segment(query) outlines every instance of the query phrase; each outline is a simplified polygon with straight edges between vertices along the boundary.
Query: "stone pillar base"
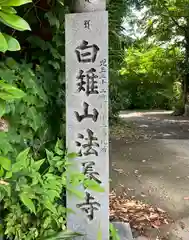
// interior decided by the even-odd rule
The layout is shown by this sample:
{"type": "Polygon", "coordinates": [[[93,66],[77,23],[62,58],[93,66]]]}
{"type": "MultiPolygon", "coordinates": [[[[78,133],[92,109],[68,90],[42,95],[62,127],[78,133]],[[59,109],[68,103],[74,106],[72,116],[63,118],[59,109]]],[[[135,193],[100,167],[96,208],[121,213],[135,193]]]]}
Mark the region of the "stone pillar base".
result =
{"type": "Polygon", "coordinates": [[[116,222],[112,222],[112,223],[117,231],[118,231],[118,233],[120,240],[133,240],[132,232],[130,226],[130,224],[128,223],[116,222]]]}
{"type": "Polygon", "coordinates": [[[189,103],[187,104],[185,104],[185,111],[184,116],[189,116],[189,103]]]}

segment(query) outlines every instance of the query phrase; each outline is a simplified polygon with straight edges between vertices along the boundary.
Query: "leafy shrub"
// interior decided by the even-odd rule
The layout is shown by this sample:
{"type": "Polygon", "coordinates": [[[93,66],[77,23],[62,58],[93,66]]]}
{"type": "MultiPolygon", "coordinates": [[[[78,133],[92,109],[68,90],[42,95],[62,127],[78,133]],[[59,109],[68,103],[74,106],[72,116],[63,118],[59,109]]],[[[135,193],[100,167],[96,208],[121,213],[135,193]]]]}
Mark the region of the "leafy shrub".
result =
{"type": "MultiPolygon", "coordinates": [[[[16,102],[14,97],[7,102],[8,94],[6,99],[1,98],[1,121],[5,120],[9,127],[4,131],[0,131],[0,173],[3,180],[0,184],[1,206],[1,217],[3,221],[3,229],[4,235],[10,239],[42,239],[55,234],[66,229],[65,222],[66,211],[64,194],[66,183],[66,175],[69,171],[67,165],[67,158],[73,157],[73,155],[65,155],[64,146],[59,147],[59,143],[54,147],[57,137],[63,138],[64,134],[64,95],[64,79],[63,75],[64,71],[63,62],[64,42],[62,41],[64,32],[59,24],[59,30],[55,29],[54,37],[52,41],[47,42],[35,36],[28,38],[31,44],[32,52],[29,47],[22,60],[19,59],[20,54],[16,54],[17,62],[12,58],[4,57],[0,64],[0,75],[6,84],[19,91],[22,95],[16,102]]],[[[70,174],[71,187],[66,190],[81,197],[81,193],[74,191],[74,186],[83,182],[86,178],[81,174],[70,174]]],[[[95,184],[85,180],[85,187],[99,188],[95,184]]],[[[66,232],[59,237],[68,238],[74,235],[66,232]]],[[[52,23],[55,16],[50,13],[46,15],[52,23]]]]}
{"type": "MultiPolygon", "coordinates": [[[[12,7],[20,6],[27,3],[32,2],[32,0],[6,0],[0,2],[0,22],[1,22],[7,26],[19,31],[30,30],[31,30],[29,24],[22,18],[17,15],[17,11],[12,7]]],[[[13,37],[7,34],[0,32],[0,52],[6,53],[4,52],[9,51],[15,51],[20,50],[20,45],[18,41],[13,37]]]]}
{"type": "Polygon", "coordinates": [[[182,92],[180,87],[177,87],[181,77],[177,70],[177,66],[182,56],[181,52],[176,48],[165,49],[155,45],[151,45],[143,43],[138,46],[134,46],[129,48],[125,53],[125,57],[123,67],[120,72],[123,77],[120,86],[122,98],[124,109],[130,108],[131,109],[151,109],[155,108],[170,109],[174,106],[180,96],[182,92]]]}
{"type": "Polygon", "coordinates": [[[47,97],[43,89],[37,81],[37,77],[31,69],[31,65],[25,63],[19,64],[12,59],[7,58],[5,62],[0,64],[0,74],[7,83],[13,87],[19,88],[19,91],[26,93],[23,95],[22,93],[22,98],[15,101],[4,101],[4,105],[1,105],[1,116],[7,121],[9,125],[9,129],[6,133],[2,132],[0,135],[1,142],[7,141],[6,147],[0,144],[0,152],[5,155],[9,153],[9,156],[16,156],[19,152],[28,147],[32,147],[33,151],[37,154],[40,150],[40,146],[47,140],[44,135],[47,131],[47,122],[45,118],[45,110],[47,103],[48,105],[47,97]]]}
{"type": "Polygon", "coordinates": [[[50,153],[47,149],[46,158],[36,161],[33,158],[29,152],[29,148],[20,153],[15,160],[11,167],[11,161],[2,157],[1,158],[1,178],[3,178],[6,183],[0,185],[1,200],[3,204],[3,209],[2,213],[4,221],[3,227],[5,232],[5,236],[11,239],[37,239],[60,231],[65,229],[65,215],[66,211],[65,207],[59,204],[60,199],[63,187],[66,185],[66,177],[65,173],[60,174],[66,163],[66,159],[64,158],[62,149],[58,146],[56,146],[55,151],[50,153]]]}
{"type": "Polygon", "coordinates": [[[3,227],[5,236],[10,239],[19,240],[23,240],[44,239],[44,238],[66,230],[66,218],[67,210],[63,201],[62,196],[63,191],[66,187],[69,194],[73,194],[84,199],[84,194],[75,190],[77,186],[83,184],[86,188],[98,191],[105,191],[93,180],[88,180],[83,174],[72,172],[68,166],[69,165],[68,160],[77,156],[74,154],[65,154],[64,148],[61,141],[59,139],[53,151],[46,150],[46,154],[45,158],[38,160],[34,160],[30,147],[21,152],[16,158],[12,165],[11,162],[8,158],[1,156],[0,159],[0,176],[2,180],[0,182],[0,200],[2,205],[1,214],[3,217],[3,227]]]}

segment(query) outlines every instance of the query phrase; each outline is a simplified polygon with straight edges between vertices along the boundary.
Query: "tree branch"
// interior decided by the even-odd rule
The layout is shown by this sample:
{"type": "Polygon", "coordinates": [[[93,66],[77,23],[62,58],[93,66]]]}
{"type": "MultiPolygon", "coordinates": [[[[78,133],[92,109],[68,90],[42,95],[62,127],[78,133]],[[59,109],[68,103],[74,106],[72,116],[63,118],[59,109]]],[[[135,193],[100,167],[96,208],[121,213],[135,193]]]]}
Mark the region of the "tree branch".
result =
{"type": "Polygon", "coordinates": [[[164,5],[160,3],[167,13],[168,15],[176,26],[182,30],[186,33],[186,29],[178,23],[174,17],[169,14],[169,12],[168,8],[164,5]]]}

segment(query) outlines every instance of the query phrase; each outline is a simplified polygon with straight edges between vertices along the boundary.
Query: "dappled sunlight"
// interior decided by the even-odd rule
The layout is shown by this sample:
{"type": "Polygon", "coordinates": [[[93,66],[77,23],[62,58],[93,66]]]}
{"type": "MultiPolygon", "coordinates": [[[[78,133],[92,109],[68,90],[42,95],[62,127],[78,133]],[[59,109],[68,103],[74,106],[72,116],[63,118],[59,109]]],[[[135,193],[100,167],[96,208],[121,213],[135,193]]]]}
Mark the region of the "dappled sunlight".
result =
{"type": "Polygon", "coordinates": [[[153,111],[147,110],[137,110],[139,111],[135,110],[131,111],[127,110],[129,111],[121,111],[121,114],[125,114],[126,115],[134,113],[137,115],[142,115],[140,114],[145,115],[156,115],[169,114],[173,113],[173,111],[161,110],[156,110],[158,111],[154,110],[153,111]]]}
{"type": "Polygon", "coordinates": [[[172,111],[162,111],[164,110],[158,111],[144,111],[138,110],[140,111],[125,111],[121,112],[119,116],[121,117],[119,118],[126,118],[139,117],[150,116],[163,115],[167,114],[165,115],[170,115],[174,112],[172,111]]]}
{"type": "MultiPolygon", "coordinates": [[[[113,164],[111,171],[111,178],[113,179],[112,186],[116,186],[119,192],[126,191],[128,196],[143,200],[149,203],[162,208],[170,212],[174,217],[184,213],[189,206],[189,202],[187,202],[183,199],[188,196],[189,172],[189,142],[186,140],[164,139],[160,139],[158,140],[154,139],[147,142],[143,142],[131,144],[127,147],[119,147],[119,153],[112,151],[111,160],[113,164]]],[[[113,142],[111,147],[115,150],[119,143],[113,142]]]]}
{"type": "Polygon", "coordinates": [[[129,111],[121,112],[120,114],[120,118],[126,122],[124,123],[130,122],[128,123],[133,122],[142,133],[143,131],[143,135],[145,139],[189,139],[189,117],[179,116],[174,116],[172,115],[172,111],[165,111],[161,110],[163,111],[129,111]]]}
{"type": "Polygon", "coordinates": [[[189,203],[189,193],[188,189],[189,181],[189,118],[180,116],[178,117],[172,115],[172,111],[125,111],[120,114],[123,124],[123,128],[127,124],[133,124],[135,132],[137,136],[132,142],[127,140],[129,133],[123,129],[125,136],[119,139],[114,137],[111,142],[110,149],[110,165],[111,188],[116,190],[117,194],[126,193],[127,199],[135,199],[140,201],[165,210],[175,220],[188,215],[189,203]]]}
{"type": "Polygon", "coordinates": [[[174,119],[176,120],[168,119],[164,119],[163,122],[174,123],[184,123],[182,124],[187,123],[189,123],[189,118],[187,119],[183,119],[185,120],[179,119],[174,119]]]}

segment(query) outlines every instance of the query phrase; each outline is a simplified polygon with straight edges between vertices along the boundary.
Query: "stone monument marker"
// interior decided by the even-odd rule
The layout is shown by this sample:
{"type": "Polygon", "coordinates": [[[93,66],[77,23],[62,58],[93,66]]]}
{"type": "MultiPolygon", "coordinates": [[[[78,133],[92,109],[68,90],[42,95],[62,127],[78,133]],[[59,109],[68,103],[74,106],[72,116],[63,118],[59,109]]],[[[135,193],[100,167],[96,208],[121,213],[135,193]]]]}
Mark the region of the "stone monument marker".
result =
{"type": "Polygon", "coordinates": [[[92,191],[81,186],[78,190],[84,193],[85,198],[81,199],[67,193],[67,207],[76,212],[68,214],[67,221],[68,229],[79,232],[85,236],[78,239],[97,240],[99,232],[102,236],[102,240],[109,240],[109,154],[108,99],[108,14],[105,10],[105,1],[91,0],[78,0],[76,7],[80,13],[83,8],[83,13],[66,14],[66,90],[67,122],[66,126],[67,132],[67,147],[69,152],[76,152],[79,156],[71,160],[75,171],[79,171],[85,174],[87,178],[94,180],[104,188],[105,192],[100,192],[92,191]]]}

